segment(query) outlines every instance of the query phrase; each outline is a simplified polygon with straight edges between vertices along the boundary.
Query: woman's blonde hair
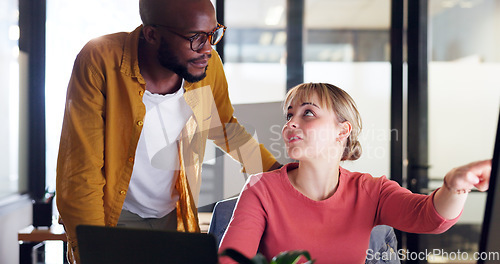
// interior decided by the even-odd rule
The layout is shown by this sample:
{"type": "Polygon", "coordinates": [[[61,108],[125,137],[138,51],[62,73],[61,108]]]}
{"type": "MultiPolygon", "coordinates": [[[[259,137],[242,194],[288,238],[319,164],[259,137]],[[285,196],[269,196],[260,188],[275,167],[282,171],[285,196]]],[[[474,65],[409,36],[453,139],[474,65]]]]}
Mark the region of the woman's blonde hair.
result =
{"type": "Polygon", "coordinates": [[[347,121],[351,124],[352,130],[347,139],[343,154],[341,160],[356,160],[362,155],[361,143],[357,140],[361,132],[362,126],[361,118],[354,101],[350,95],[342,89],[327,83],[304,83],[293,87],[287,94],[283,106],[284,113],[286,114],[292,101],[297,100],[300,102],[307,102],[314,94],[318,95],[321,105],[321,106],[333,111],[337,117],[339,124],[347,121]]]}

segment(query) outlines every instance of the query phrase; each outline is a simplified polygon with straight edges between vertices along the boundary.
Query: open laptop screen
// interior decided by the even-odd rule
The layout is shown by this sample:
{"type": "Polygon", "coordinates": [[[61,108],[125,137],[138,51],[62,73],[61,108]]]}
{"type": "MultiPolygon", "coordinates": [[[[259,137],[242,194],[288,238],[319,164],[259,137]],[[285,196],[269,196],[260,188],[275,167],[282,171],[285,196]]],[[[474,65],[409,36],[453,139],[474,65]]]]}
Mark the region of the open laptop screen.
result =
{"type": "Polygon", "coordinates": [[[215,264],[218,262],[215,238],[211,234],[191,233],[173,232],[142,229],[135,229],[116,227],[92,226],[80,225],[76,230],[79,247],[81,263],[86,264],[104,263],[109,264],[115,263],[126,264],[149,263],[147,264],[166,263],[198,264],[200,263],[215,264]]]}

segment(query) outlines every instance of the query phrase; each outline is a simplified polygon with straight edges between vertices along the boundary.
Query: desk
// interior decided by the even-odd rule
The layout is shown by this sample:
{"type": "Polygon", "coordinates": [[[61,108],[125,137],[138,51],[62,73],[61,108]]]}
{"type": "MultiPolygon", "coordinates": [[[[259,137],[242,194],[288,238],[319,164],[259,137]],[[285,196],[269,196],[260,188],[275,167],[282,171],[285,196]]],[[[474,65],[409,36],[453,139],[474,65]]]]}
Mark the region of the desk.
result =
{"type": "MultiPolygon", "coordinates": [[[[31,263],[32,258],[31,251],[41,244],[42,244],[46,241],[63,241],[64,243],[63,249],[64,257],[64,262],[62,263],[67,263],[66,260],[67,243],[67,239],[64,228],[63,226],[57,223],[53,223],[53,224],[50,228],[46,227],[35,228],[32,225],[18,231],[18,241],[21,242],[21,248],[24,243],[26,249],[21,249],[20,263],[31,263]]],[[[207,233],[209,228],[210,223],[212,216],[212,212],[203,212],[198,214],[200,229],[202,233],[207,233]]]]}
{"type": "Polygon", "coordinates": [[[67,263],[66,260],[67,244],[64,242],[67,242],[67,238],[64,229],[62,225],[55,223],[50,227],[42,227],[36,228],[31,225],[23,229],[18,231],[18,240],[20,243],[20,263],[32,263],[32,251],[40,246],[44,244],[44,242],[49,240],[56,241],[63,241],[63,263],[67,263]]]}
{"type": "Polygon", "coordinates": [[[18,240],[20,241],[37,242],[41,242],[49,240],[57,240],[67,242],[67,238],[63,226],[59,224],[53,224],[50,228],[46,227],[42,227],[36,228],[31,225],[23,229],[18,232],[18,240]]]}
{"type": "MultiPolygon", "coordinates": [[[[57,240],[67,242],[67,238],[63,226],[59,224],[54,224],[49,228],[35,228],[31,225],[23,229],[18,232],[18,240],[26,242],[41,242],[49,240],[57,240]]],[[[211,219],[212,215],[210,211],[205,213],[200,213],[198,214],[201,232],[207,234],[211,219]]]]}

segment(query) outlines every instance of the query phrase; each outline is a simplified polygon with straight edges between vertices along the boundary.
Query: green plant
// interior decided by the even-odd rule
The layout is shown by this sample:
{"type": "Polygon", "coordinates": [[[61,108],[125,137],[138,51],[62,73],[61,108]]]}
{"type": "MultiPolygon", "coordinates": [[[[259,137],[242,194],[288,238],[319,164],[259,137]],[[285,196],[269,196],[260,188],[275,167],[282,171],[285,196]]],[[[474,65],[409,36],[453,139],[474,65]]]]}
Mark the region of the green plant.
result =
{"type": "Polygon", "coordinates": [[[263,255],[259,253],[251,259],[248,258],[236,250],[228,248],[219,254],[222,256],[227,256],[231,258],[241,264],[296,264],[299,260],[301,256],[304,256],[308,261],[303,264],[313,264],[316,260],[312,260],[310,255],[308,251],[302,250],[287,251],[279,253],[277,256],[275,256],[269,263],[263,255]]]}

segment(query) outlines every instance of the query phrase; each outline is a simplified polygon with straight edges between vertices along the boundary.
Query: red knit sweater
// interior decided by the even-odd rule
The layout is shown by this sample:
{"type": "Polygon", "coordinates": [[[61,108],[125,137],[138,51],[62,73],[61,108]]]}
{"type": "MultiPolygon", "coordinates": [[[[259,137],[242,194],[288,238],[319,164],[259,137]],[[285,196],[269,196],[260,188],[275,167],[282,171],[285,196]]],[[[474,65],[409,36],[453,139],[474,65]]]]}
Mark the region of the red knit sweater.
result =
{"type": "MultiPolygon", "coordinates": [[[[447,220],[439,215],[433,205],[433,194],[427,195],[414,194],[385,177],[375,178],[368,174],[353,172],[340,168],[339,185],[334,195],[324,201],[315,201],[308,198],[295,189],[288,180],[287,171],[297,167],[299,163],[291,163],[276,171],[250,176],[237,203],[232,219],[221,243],[219,251],[229,248],[233,248],[250,257],[254,256],[258,249],[268,260],[282,251],[293,250],[308,250],[316,264],[347,263],[364,263],[371,231],[375,225],[384,224],[406,232],[419,233],[442,233],[451,227],[459,219],[447,220]]],[[[220,263],[234,263],[228,258],[221,258],[220,263]]]]}

